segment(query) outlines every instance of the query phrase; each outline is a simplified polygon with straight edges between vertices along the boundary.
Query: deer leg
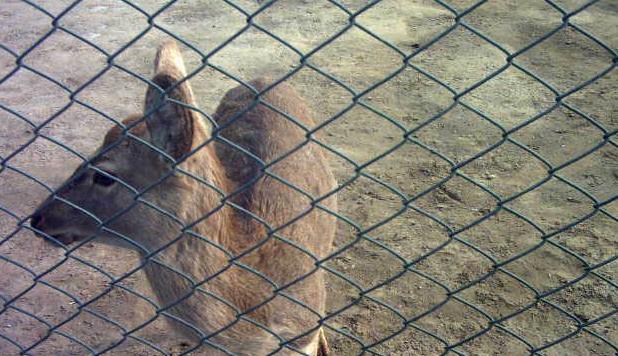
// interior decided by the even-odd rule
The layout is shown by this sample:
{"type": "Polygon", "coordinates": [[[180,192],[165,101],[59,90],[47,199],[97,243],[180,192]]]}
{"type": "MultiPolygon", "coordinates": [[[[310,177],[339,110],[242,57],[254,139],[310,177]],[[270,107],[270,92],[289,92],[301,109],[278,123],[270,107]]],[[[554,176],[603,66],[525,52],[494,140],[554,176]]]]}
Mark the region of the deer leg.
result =
{"type": "Polygon", "coordinates": [[[318,347],[317,356],[329,356],[331,355],[325,335],[323,328],[320,328],[319,332],[319,336],[318,347]]]}

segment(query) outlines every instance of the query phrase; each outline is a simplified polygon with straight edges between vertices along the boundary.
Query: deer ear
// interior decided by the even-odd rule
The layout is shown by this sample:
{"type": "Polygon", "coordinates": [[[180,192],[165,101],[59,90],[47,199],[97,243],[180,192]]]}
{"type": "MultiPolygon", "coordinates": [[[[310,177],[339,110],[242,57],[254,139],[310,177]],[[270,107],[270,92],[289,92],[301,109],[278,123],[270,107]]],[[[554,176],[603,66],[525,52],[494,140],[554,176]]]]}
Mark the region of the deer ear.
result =
{"type": "Polygon", "coordinates": [[[175,42],[166,42],[159,48],[155,60],[155,75],[152,81],[156,86],[150,85],[146,94],[144,112],[146,119],[146,123],[154,145],[166,151],[171,156],[176,159],[191,150],[196,119],[198,119],[198,113],[188,107],[196,107],[196,105],[191,88],[186,78],[186,71],[181,54],[175,42]]]}

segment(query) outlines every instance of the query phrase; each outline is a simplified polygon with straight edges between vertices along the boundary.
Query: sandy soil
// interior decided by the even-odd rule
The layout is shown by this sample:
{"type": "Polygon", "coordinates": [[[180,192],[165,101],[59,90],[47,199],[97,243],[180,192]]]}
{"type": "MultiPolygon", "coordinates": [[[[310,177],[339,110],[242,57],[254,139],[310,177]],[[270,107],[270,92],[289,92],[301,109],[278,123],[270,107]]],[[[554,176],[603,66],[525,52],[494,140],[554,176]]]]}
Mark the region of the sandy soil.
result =
{"type": "MultiPolygon", "coordinates": [[[[460,92],[506,65],[506,54],[461,26],[417,56],[403,69],[403,55],[409,55],[454,24],[455,16],[436,2],[416,0],[385,0],[356,18],[356,22],[398,50],[391,48],[359,28],[352,28],[308,59],[315,69],[300,66],[299,54],[257,29],[249,29],[207,59],[212,66],[199,72],[192,82],[203,110],[211,114],[226,90],[237,84],[228,74],[245,80],[266,75],[277,77],[296,71],[288,80],[307,98],[319,123],[340,115],[321,129],[322,141],[334,150],[328,157],[340,183],[345,185],[339,195],[342,217],[335,246],[343,251],[326,265],[347,278],[329,274],[328,337],[335,355],[361,354],[364,345],[372,353],[390,355],[432,355],[444,352],[447,344],[464,354],[527,354],[530,347],[542,348],[586,325],[585,331],[541,351],[548,355],[610,355],[618,351],[600,337],[618,345],[618,267],[615,260],[618,249],[618,151],[615,132],[618,128],[618,71],[614,68],[602,78],[563,99],[564,106],[521,128],[526,120],[555,106],[555,91],[566,92],[611,67],[615,57],[603,47],[571,28],[564,28],[539,45],[516,57],[515,62],[546,80],[548,88],[513,66],[458,99],[460,103],[432,122],[432,118],[450,107],[454,97],[440,82],[460,92]],[[362,96],[350,111],[353,95],[323,73],[333,76],[362,96]],[[562,168],[548,180],[548,164],[562,168]],[[398,74],[380,86],[373,86],[394,72],[398,74]],[[518,127],[507,142],[502,133],[518,127]],[[609,203],[595,211],[595,201],[609,203]],[[413,199],[405,210],[401,200],[413,199]],[[537,189],[517,194],[540,183],[537,189]],[[488,319],[502,319],[495,326],[488,319]],[[358,176],[355,165],[364,167],[358,176]]],[[[11,355],[32,346],[31,355],[83,355],[113,347],[109,354],[158,354],[146,341],[168,352],[178,352],[189,346],[159,319],[127,338],[122,334],[155,316],[153,307],[130,291],[153,296],[139,273],[110,289],[110,280],[137,265],[137,257],[126,251],[90,244],[65,257],[63,250],[45,244],[19,225],[48,193],[38,182],[57,187],[88,154],[92,153],[113,121],[140,110],[145,85],[137,76],[149,77],[155,48],[167,34],[154,28],[113,59],[117,67],[108,68],[105,55],[71,34],[80,36],[113,54],[148,28],[147,17],[119,0],[84,0],[61,18],[61,27],[21,58],[23,67],[15,71],[15,57],[0,49],[0,77],[13,74],[0,83],[0,155],[7,162],[0,175],[0,293],[5,305],[0,312],[0,355],[11,355]],[[67,90],[79,90],[72,103],[67,90]],[[34,73],[33,69],[55,80],[56,84],[34,73]],[[36,133],[32,125],[43,125],[36,133]]],[[[561,24],[561,14],[542,1],[503,1],[488,2],[463,18],[512,54],[561,24]]],[[[304,54],[350,24],[346,13],[327,1],[290,0],[278,2],[252,20],[304,54]]],[[[155,22],[207,54],[247,25],[243,14],[222,1],[179,1],[156,18],[155,22]]],[[[4,0],[0,5],[0,45],[22,55],[53,28],[49,17],[20,0],[4,0]]],[[[618,49],[618,3],[604,0],[569,19],[614,50],[618,49]]],[[[36,2],[50,14],[60,14],[72,0],[42,0],[36,2]]],[[[135,4],[152,14],[167,1],[135,0],[135,4]]],[[[185,47],[188,66],[197,70],[202,57],[185,47]]],[[[369,1],[340,0],[351,12],[359,9],[369,1]]],[[[570,11],[586,2],[579,0],[554,1],[570,11]]],[[[259,7],[253,0],[233,1],[251,12],[259,7]]],[[[457,0],[451,6],[462,10],[475,1],[457,0]]]]}

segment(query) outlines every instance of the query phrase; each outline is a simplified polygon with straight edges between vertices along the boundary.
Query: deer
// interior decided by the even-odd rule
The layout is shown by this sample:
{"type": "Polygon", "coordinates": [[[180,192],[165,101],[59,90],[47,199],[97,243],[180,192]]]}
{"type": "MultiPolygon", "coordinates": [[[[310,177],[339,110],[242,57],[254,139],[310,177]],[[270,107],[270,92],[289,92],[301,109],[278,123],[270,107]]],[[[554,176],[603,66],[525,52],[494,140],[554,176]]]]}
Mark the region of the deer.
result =
{"type": "Polygon", "coordinates": [[[196,342],[197,351],[206,355],[230,354],[247,355],[283,354],[330,355],[324,329],[326,291],[322,261],[331,251],[336,228],[336,183],[322,148],[310,139],[309,129],[315,127],[307,102],[285,81],[273,86],[269,78],[256,79],[227,91],[209,122],[197,107],[180,49],[176,41],[166,41],[158,48],[154,63],[155,73],[146,92],[143,113],[131,115],[107,131],[101,145],[90,159],[78,167],[68,180],[36,209],[29,222],[33,231],[52,245],[67,249],[89,242],[115,245],[138,251],[146,277],[157,298],[159,316],[167,316],[168,324],[196,342]]]}

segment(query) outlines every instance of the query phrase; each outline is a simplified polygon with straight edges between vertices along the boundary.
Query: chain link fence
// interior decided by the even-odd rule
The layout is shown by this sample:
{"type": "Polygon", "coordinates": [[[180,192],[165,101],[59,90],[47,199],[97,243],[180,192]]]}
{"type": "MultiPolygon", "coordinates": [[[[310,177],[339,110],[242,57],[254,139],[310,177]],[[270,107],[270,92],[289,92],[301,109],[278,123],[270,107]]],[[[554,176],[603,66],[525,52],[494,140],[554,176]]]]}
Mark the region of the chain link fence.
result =
{"type": "MultiPolygon", "coordinates": [[[[0,99],[2,141],[0,145],[1,284],[0,341],[2,354],[181,354],[230,351],[202,333],[200,342],[181,341],[160,320],[188,324],[157,303],[141,283],[143,267],[177,240],[171,242],[142,260],[117,267],[117,250],[104,250],[88,242],[48,252],[30,224],[35,205],[67,176],[46,177],[52,166],[65,168],[70,159],[96,170],[85,153],[95,145],[72,130],[100,139],[101,126],[121,125],[120,117],[139,105],[144,86],[153,86],[146,61],[163,37],[182,44],[196,95],[210,101],[200,113],[212,123],[212,109],[226,89],[239,85],[250,87],[249,81],[265,70],[274,78],[264,91],[255,91],[256,104],[273,87],[291,82],[315,108],[316,127],[305,127],[281,109],[272,107],[306,131],[307,143],[322,147],[338,179],[339,213],[320,206],[325,197],[312,197],[285,179],[279,182],[311,198],[312,205],[336,217],[339,225],[333,251],[314,265],[326,273],[328,298],[326,314],[305,335],[278,335],[266,326],[259,326],[278,339],[278,352],[295,352],[294,341],[322,326],[334,354],[597,354],[618,353],[618,287],[616,283],[618,187],[616,32],[618,5],[613,1],[457,1],[239,1],[12,1],[0,5],[2,20],[0,99]],[[55,161],[45,154],[51,148],[63,151],[55,161]],[[150,312],[136,312],[143,303],[150,312]]],[[[305,212],[280,227],[268,226],[268,238],[287,243],[280,230],[301,220],[305,212]]],[[[227,252],[230,266],[242,267],[264,280],[265,276],[239,262],[240,257],[227,252]]],[[[264,174],[276,178],[269,168],[294,154],[298,147],[264,166],[264,174]]],[[[269,280],[274,292],[261,305],[276,297],[286,297],[285,288],[269,280]]],[[[236,320],[248,321],[257,307],[237,311],[236,320]]],[[[221,192],[221,206],[233,204],[226,193],[221,192]]],[[[179,168],[177,173],[211,184],[179,168]]],[[[181,236],[193,227],[182,222],[181,236]]],[[[132,137],[130,127],[122,126],[125,137],[132,137]]],[[[192,278],[172,268],[177,278],[192,278]]],[[[136,203],[147,192],[136,191],[136,203]]],[[[194,290],[205,281],[191,281],[194,290]]],[[[216,123],[211,140],[218,139],[216,123]]]]}

